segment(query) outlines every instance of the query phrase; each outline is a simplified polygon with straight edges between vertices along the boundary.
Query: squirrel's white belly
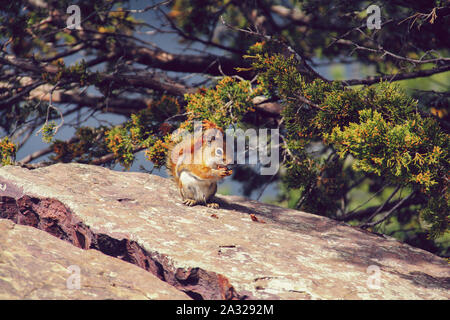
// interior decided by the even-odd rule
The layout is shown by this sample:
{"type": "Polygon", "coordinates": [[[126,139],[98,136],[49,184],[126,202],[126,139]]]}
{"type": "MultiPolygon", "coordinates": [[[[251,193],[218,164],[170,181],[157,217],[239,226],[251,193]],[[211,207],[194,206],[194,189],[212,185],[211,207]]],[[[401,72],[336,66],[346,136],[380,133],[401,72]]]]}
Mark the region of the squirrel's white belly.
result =
{"type": "Polygon", "coordinates": [[[186,171],[181,171],[179,177],[182,186],[181,191],[180,189],[183,198],[193,199],[197,201],[206,203],[217,191],[217,185],[216,181],[212,180],[204,180],[199,178],[191,173],[186,171]]]}

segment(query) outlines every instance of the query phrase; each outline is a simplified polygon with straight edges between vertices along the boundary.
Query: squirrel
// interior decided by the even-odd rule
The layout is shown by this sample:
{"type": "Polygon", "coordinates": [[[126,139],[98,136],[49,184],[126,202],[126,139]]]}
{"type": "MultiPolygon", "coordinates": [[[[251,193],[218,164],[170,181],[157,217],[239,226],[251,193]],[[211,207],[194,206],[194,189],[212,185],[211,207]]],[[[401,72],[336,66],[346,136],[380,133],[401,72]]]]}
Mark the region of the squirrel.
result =
{"type": "Polygon", "coordinates": [[[207,130],[200,135],[189,135],[183,139],[177,145],[171,144],[166,161],[166,165],[168,172],[174,179],[177,184],[182,199],[182,203],[188,206],[193,206],[198,204],[202,204],[212,208],[219,208],[219,204],[215,202],[211,201],[217,190],[217,182],[227,176],[232,175],[232,170],[227,167],[233,162],[233,156],[227,150],[223,135],[223,130],[210,121],[204,120],[202,124],[202,129],[207,130]]]}

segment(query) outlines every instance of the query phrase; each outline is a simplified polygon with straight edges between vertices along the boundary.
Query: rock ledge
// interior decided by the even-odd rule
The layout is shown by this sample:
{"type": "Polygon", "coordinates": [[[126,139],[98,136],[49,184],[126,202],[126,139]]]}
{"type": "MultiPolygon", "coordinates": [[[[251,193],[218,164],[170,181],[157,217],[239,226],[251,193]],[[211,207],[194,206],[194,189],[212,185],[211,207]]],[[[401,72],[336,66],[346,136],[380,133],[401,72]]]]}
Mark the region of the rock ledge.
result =
{"type": "MultiPolygon", "coordinates": [[[[170,180],[148,174],[111,171],[102,167],[76,164],[59,164],[34,170],[9,166],[0,168],[0,218],[8,219],[18,224],[32,226],[68,242],[79,248],[96,250],[80,251],[93,256],[79,262],[93,264],[98,255],[123,263],[114,257],[131,263],[148,271],[164,285],[177,289],[172,298],[190,297],[196,299],[450,299],[450,271],[448,263],[435,255],[399,242],[391,238],[378,236],[327,218],[235,197],[218,197],[223,207],[218,210],[198,206],[190,208],[182,205],[177,191],[170,180]]],[[[0,298],[18,298],[12,287],[21,280],[21,266],[9,276],[4,276],[6,270],[10,270],[12,261],[0,257],[0,298]]],[[[11,229],[24,234],[40,231],[19,226],[11,229]]],[[[0,246],[11,246],[10,236],[3,235],[0,239],[0,246]]],[[[25,246],[26,237],[18,235],[16,245],[25,246]]],[[[115,298],[146,298],[129,293],[115,298]]],[[[171,292],[166,290],[155,298],[166,299],[171,292]]],[[[2,230],[10,228],[11,224],[0,220],[2,230]]],[[[60,290],[47,295],[58,299],[60,290]]],[[[21,251],[19,247],[10,247],[9,252],[21,251]]],[[[42,257],[36,256],[36,263],[42,262],[42,257]]],[[[69,246],[74,252],[80,249],[69,246]]],[[[70,298],[61,294],[59,298],[70,298]]]]}

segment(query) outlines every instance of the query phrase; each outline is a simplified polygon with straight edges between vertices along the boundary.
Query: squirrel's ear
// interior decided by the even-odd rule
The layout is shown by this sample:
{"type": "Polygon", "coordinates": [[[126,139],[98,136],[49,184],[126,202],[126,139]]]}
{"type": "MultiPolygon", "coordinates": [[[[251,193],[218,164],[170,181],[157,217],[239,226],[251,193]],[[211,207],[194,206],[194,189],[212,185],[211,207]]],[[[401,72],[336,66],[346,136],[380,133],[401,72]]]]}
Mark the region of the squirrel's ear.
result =
{"type": "Polygon", "coordinates": [[[217,125],[214,123],[208,120],[203,120],[203,128],[204,130],[213,129],[219,129],[217,125]]]}

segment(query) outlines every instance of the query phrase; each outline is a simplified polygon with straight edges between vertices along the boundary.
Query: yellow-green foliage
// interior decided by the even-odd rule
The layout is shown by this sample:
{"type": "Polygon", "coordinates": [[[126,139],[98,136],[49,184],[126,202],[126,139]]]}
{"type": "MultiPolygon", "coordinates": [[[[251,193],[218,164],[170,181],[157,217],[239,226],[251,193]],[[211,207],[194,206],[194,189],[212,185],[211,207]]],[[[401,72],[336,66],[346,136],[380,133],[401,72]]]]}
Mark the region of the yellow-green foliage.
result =
{"type": "MultiPolygon", "coordinates": [[[[253,68],[260,70],[265,70],[265,72],[260,74],[258,78],[258,83],[262,92],[266,97],[270,98],[274,96],[288,96],[293,94],[295,90],[302,86],[302,78],[295,65],[294,56],[286,57],[280,54],[271,55],[266,52],[262,53],[257,53],[253,55],[247,55],[244,57],[253,60],[253,68]]],[[[258,51],[262,50],[263,45],[255,46],[253,46],[250,52],[258,51]]]]}
{"type": "Polygon", "coordinates": [[[287,173],[284,179],[288,187],[307,189],[313,184],[318,186],[319,193],[309,205],[308,209],[312,211],[323,212],[330,208],[335,211],[342,196],[342,190],[349,184],[352,173],[343,169],[342,162],[349,154],[355,159],[353,168],[370,175],[374,174],[382,177],[392,184],[407,186],[426,195],[430,200],[427,207],[423,209],[422,215],[431,225],[431,234],[435,236],[449,229],[448,202],[449,135],[443,132],[434,119],[421,117],[417,110],[417,102],[396,85],[385,82],[374,86],[355,88],[347,88],[338,83],[328,82],[318,79],[308,82],[300,77],[294,56],[286,57],[278,52],[271,53],[272,49],[261,43],[252,48],[247,58],[251,59],[253,68],[261,72],[259,80],[259,89],[267,95],[279,98],[283,104],[282,114],[285,126],[284,139],[288,155],[286,163],[287,173]],[[313,142],[320,142],[332,149],[337,150],[342,160],[334,161],[332,166],[323,158],[316,158],[306,151],[313,142]],[[313,105],[304,102],[310,100],[313,105]]]}
{"type": "Polygon", "coordinates": [[[184,95],[187,102],[186,110],[188,113],[188,122],[195,120],[208,120],[223,128],[241,122],[243,116],[250,111],[254,111],[252,99],[258,94],[259,90],[253,90],[249,81],[241,80],[236,80],[230,77],[225,77],[218,82],[215,88],[209,89],[200,89],[197,93],[184,95]]]}
{"type": "Polygon", "coordinates": [[[106,134],[106,145],[115,155],[118,160],[125,168],[129,168],[135,159],[135,150],[140,149],[147,148],[146,153],[147,158],[153,162],[156,167],[164,166],[165,157],[167,150],[167,143],[169,134],[172,130],[172,126],[164,121],[169,118],[179,113],[180,109],[177,99],[163,95],[160,99],[151,103],[148,108],[143,110],[136,114],[131,115],[131,119],[121,126],[117,126],[110,129],[106,134]]]}
{"type": "Polygon", "coordinates": [[[52,63],[58,67],[57,73],[53,75],[49,73],[44,72],[42,75],[42,79],[52,84],[57,84],[62,78],[66,81],[69,79],[80,84],[80,86],[84,86],[90,84],[96,84],[100,81],[98,72],[89,72],[87,68],[87,64],[83,58],[80,62],[77,62],[70,66],[66,67],[63,59],[59,59],[52,63]]]}
{"type": "MultiPolygon", "coordinates": [[[[214,88],[208,89],[200,89],[195,93],[185,95],[186,107],[186,120],[180,124],[178,128],[189,131],[193,131],[193,122],[196,121],[208,120],[214,123],[219,127],[224,129],[233,124],[239,124],[246,113],[254,111],[254,105],[252,100],[260,91],[252,89],[252,85],[249,81],[241,80],[237,80],[231,77],[223,77],[214,88]]],[[[157,167],[164,165],[169,145],[174,142],[170,133],[175,129],[170,124],[164,121],[170,116],[167,112],[169,106],[159,104],[162,110],[150,109],[159,115],[159,123],[163,123],[152,132],[159,133],[157,138],[154,134],[141,144],[147,148],[146,153],[147,158],[157,167]]],[[[121,132],[113,134],[123,136],[127,130],[136,135],[142,140],[140,136],[140,131],[144,126],[140,123],[138,119],[142,119],[142,113],[138,117],[133,115],[132,120],[133,125],[123,128],[121,132]]],[[[135,143],[130,143],[123,139],[120,143],[114,143],[110,142],[110,146],[115,148],[115,152],[123,158],[124,154],[130,156],[128,150],[130,150],[135,143]]],[[[124,158],[128,163],[134,158],[124,158]]]]}
{"type": "Polygon", "coordinates": [[[149,141],[148,143],[148,147],[146,151],[146,155],[148,160],[152,161],[155,166],[156,167],[160,167],[164,165],[167,157],[168,146],[170,142],[170,135],[166,135],[163,139],[159,139],[155,141],[149,141]]]}
{"type": "Polygon", "coordinates": [[[0,139],[0,156],[1,164],[4,165],[8,165],[13,164],[15,156],[17,149],[17,147],[7,136],[2,139],[0,139]]]}
{"type": "Polygon", "coordinates": [[[421,218],[430,224],[430,235],[434,237],[438,236],[448,229],[449,221],[449,193],[448,189],[449,147],[449,136],[441,131],[436,122],[429,118],[423,118],[419,115],[414,113],[406,120],[399,124],[387,120],[377,111],[366,109],[359,112],[360,118],[359,123],[351,123],[345,128],[335,128],[331,134],[327,135],[327,141],[338,149],[340,156],[345,157],[348,153],[355,158],[354,168],[368,173],[373,173],[386,178],[397,184],[412,186],[429,197],[428,205],[421,210],[421,218]]]}
{"type": "Polygon", "coordinates": [[[338,127],[334,128],[332,133],[326,136],[327,142],[336,146],[342,158],[350,153],[356,160],[354,164],[355,169],[384,176],[389,175],[391,179],[403,184],[409,183],[416,184],[428,192],[433,185],[438,184],[445,172],[441,171],[444,167],[448,167],[448,151],[449,143],[448,136],[439,131],[437,124],[432,119],[424,119],[414,113],[412,119],[408,119],[400,124],[386,120],[377,110],[365,109],[359,112],[359,122],[350,124],[342,129],[338,127]]]}
{"type": "Polygon", "coordinates": [[[53,142],[52,141],[55,134],[55,130],[56,126],[57,126],[55,121],[51,121],[43,125],[42,129],[41,127],[42,136],[42,140],[47,143],[53,142]]]}

